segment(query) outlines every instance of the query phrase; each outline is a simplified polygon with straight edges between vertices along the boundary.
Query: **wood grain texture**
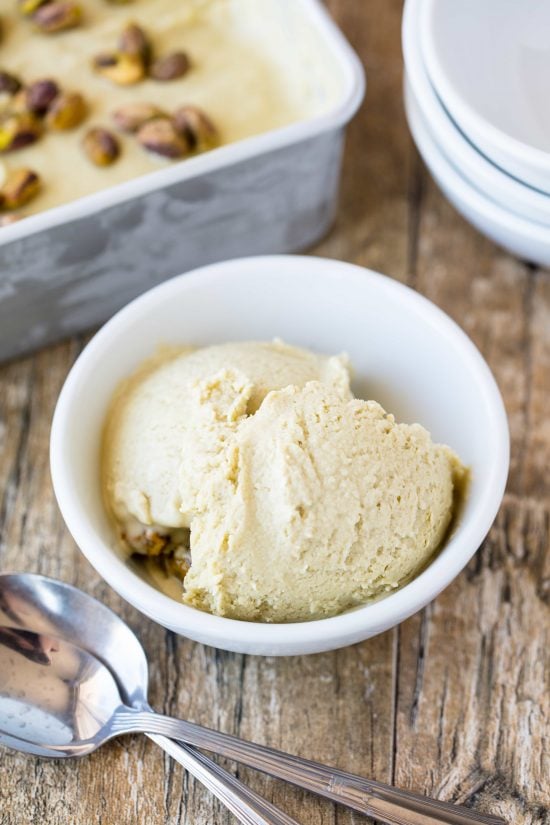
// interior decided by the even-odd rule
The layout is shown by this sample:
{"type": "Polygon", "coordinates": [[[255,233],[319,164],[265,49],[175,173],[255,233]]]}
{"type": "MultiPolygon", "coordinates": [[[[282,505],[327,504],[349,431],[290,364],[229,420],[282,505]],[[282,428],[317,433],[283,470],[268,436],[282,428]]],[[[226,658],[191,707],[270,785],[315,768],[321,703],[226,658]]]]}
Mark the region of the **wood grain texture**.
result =
{"type": "MultiPolygon", "coordinates": [[[[55,504],[48,471],[49,427],[57,393],[83,342],[77,339],[0,368],[0,568],[42,572],[75,583],[113,608],[126,619],[142,639],[151,660],[151,702],[159,709],[388,781],[496,812],[515,825],[550,824],[549,674],[550,670],[550,422],[548,403],[550,380],[550,275],[507,255],[471,229],[442,198],[421,164],[411,144],[403,113],[400,39],[401,3],[396,0],[330,0],[329,7],[366,64],[369,83],[365,104],[349,132],[339,216],[331,234],[313,253],[353,261],[383,271],[428,296],[458,321],[477,343],[494,371],[505,398],[512,434],[512,466],[506,499],[488,539],[470,565],[434,603],[396,629],[360,645],[332,653],[291,659],[255,658],[221,652],[181,639],[147,621],[103,584],[69,539],[55,504]]],[[[143,737],[122,739],[83,761],[53,763],[0,751],[0,825],[36,823],[83,825],[229,825],[233,819],[154,745],[143,737]]],[[[239,775],[305,825],[350,825],[368,820],[242,768],[239,775]]]]}

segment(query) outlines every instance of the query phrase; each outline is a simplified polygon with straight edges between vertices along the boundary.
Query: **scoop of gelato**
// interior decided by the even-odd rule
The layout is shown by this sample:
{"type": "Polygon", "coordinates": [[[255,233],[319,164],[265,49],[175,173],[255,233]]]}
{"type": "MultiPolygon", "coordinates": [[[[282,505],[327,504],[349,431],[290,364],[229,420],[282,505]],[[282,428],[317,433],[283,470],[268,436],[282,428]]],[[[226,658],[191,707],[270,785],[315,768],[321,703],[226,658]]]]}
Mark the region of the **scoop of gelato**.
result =
{"type": "Polygon", "coordinates": [[[184,581],[184,601],[203,610],[237,619],[276,622],[302,621],[334,615],[402,585],[425,565],[441,543],[452,517],[454,487],[464,471],[458,459],[448,447],[432,443],[428,432],[419,425],[398,424],[377,402],[352,399],[319,380],[270,392],[254,415],[247,414],[249,400],[254,394],[254,383],[247,374],[235,369],[224,369],[196,385],[189,398],[188,417],[181,431],[183,460],[179,468],[182,508],[191,525],[191,568],[184,581]]]}
{"type": "Polygon", "coordinates": [[[107,419],[104,437],[103,462],[105,495],[113,514],[125,527],[126,532],[138,537],[141,525],[158,528],[183,528],[189,526],[189,515],[182,510],[179,474],[181,464],[189,464],[182,438],[196,400],[191,391],[194,384],[214,374],[228,365],[246,375],[251,388],[244,407],[238,410],[240,415],[253,414],[269,392],[292,385],[301,386],[311,380],[318,380],[331,386],[346,397],[350,397],[348,368],[345,357],[326,357],[276,341],[231,343],[194,350],[168,350],[160,353],[148,361],[119,388],[107,419]]]}
{"type": "Polygon", "coordinates": [[[456,455],[446,446],[435,444],[422,426],[399,424],[378,403],[352,398],[346,357],[325,357],[280,343],[246,342],[209,347],[193,351],[165,351],[149,361],[122,385],[114,400],[106,425],[103,461],[106,497],[128,549],[148,557],[148,563],[183,581],[183,601],[202,610],[242,620],[274,622],[302,621],[335,615],[403,585],[422,569],[441,545],[453,517],[455,495],[465,472],[456,455]]]}

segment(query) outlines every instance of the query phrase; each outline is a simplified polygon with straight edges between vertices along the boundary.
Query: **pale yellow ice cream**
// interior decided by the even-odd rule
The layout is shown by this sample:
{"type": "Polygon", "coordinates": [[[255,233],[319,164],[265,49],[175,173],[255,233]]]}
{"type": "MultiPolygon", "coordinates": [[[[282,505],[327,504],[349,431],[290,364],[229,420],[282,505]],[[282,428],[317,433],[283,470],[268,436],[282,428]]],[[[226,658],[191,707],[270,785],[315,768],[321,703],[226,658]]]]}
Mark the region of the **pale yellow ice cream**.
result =
{"type": "Polygon", "coordinates": [[[29,167],[39,174],[43,183],[40,194],[22,210],[27,214],[47,209],[150,172],[173,166],[173,162],[145,152],[133,136],[118,134],[121,145],[120,158],[109,167],[95,167],[84,155],[81,144],[87,130],[96,126],[113,128],[111,112],[131,102],[153,103],[168,113],[187,103],[201,107],[217,126],[222,144],[228,144],[318,115],[332,106],[340,93],[340,75],[315,32],[307,30],[306,21],[298,28],[302,16],[293,12],[287,22],[278,0],[139,0],[119,4],[101,0],[82,3],[84,14],[81,26],[53,35],[44,35],[19,11],[15,0],[0,4],[2,19],[1,69],[19,77],[25,83],[51,77],[66,90],[80,92],[87,101],[88,116],[78,128],[64,132],[48,131],[41,140],[25,148],[3,154],[0,161],[0,179],[19,167],[29,167]],[[163,83],[148,79],[129,86],[118,86],[91,70],[93,56],[115,49],[120,33],[129,22],[140,24],[151,39],[158,56],[182,49],[189,57],[192,68],[183,78],[163,83]]]}
{"type": "Polygon", "coordinates": [[[254,413],[270,391],[293,385],[303,386],[308,381],[319,380],[338,388],[340,393],[349,397],[349,375],[345,359],[338,357],[328,358],[277,342],[267,343],[241,342],[190,350],[173,350],[160,353],[149,361],[120,387],[108,419],[105,436],[105,484],[107,497],[115,515],[122,522],[134,519],[143,525],[170,528],[189,527],[189,514],[181,509],[180,468],[187,460],[183,447],[184,434],[195,405],[195,397],[191,389],[196,383],[218,372],[228,364],[245,374],[251,383],[252,389],[245,412],[254,413]]]}
{"type": "Polygon", "coordinates": [[[440,545],[452,516],[454,481],[463,471],[455,455],[446,447],[433,444],[428,433],[418,425],[397,424],[376,402],[347,399],[319,381],[270,393],[254,416],[245,415],[247,400],[253,388],[246,376],[226,369],[194,388],[194,409],[184,433],[181,472],[182,504],[191,522],[191,569],[185,580],[184,602],[217,614],[241,619],[267,621],[299,621],[333,615],[402,585],[427,562],[440,545]]]}
{"type": "Polygon", "coordinates": [[[213,347],[152,360],[120,389],[107,424],[104,459],[106,494],[113,511],[128,533],[128,523],[151,529],[189,528],[191,567],[184,578],[183,602],[219,615],[253,621],[300,621],[334,615],[399,587],[420,571],[441,545],[452,519],[455,496],[465,471],[449,447],[434,444],[422,426],[399,424],[375,402],[354,399],[350,393],[348,368],[343,357],[326,358],[278,343],[264,344],[250,342],[213,347]]]}

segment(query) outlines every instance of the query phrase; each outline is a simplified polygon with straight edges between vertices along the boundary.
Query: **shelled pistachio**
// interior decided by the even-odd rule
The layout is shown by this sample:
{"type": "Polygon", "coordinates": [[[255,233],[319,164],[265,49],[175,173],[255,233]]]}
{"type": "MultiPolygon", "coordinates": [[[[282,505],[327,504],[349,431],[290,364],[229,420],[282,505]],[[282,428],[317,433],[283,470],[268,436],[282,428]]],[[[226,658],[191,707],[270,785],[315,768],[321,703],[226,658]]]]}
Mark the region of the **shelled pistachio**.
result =
{"type": "Polygon", "coordinates": [[[46,125],[50,128],[57,131],[69,130],[75,128],[82,122],[86,115],[86,104],[82,95],[76,92],[61,92],[55,99],[46,114],[46,125]]]}
{"type": "Polygon", "coordinates": [[[58,84],[54,81],[50,79],[44,79],[33,82],[25,88],[24,95],[24,105],[27,110],[38,116],[44,116],[59,94],[60,90],[58,84]]]}
{"type": "Polygon", "coordinates": [[[25,16],[29,16],[34,14],[40,6],[44,5],[50,0],[18,0],[17,6],[20,13],[25,16]]]}
{"type": "Polygon", "coordinates": [[[7,177],[0,190],[0,206],[4,209],[11,210],[16,209],[26,204],[38,194],[41,186],[41,182],[37,173],[30,169],[26,168],[21,168],[8,173],[7,177]]]}
{"type": "Polygon", "coordinates": [[[166,117],[158,117],[145,123],[137,132],[137,139],[139,144],[148,151],[166,158],[175,159],[181,158],[190,153],[190,147],[188,142],[183,136],[179,134],[170,118],[166,117]]]}
{"type": "Polygon", "coordinates": [[[0,71],[0,95],[4,95],[11,96],[17,93],[22,87],[21,81],[14,75],[6,71],[0,71]]]}
{"type": "Polygon", "coordinates": [[[178,133],[183,136],[193,151],[204,151],[213,148],[219,144],[219,135],[216,128],[210,119],[200,108],[190,105],[179,107],[172,115],[172,120],[178,133]]]}
{"type": "Polygon", "coordinates": [[[164,82],[169,81],[183,77],[189,71],[191,64],[187,54],[181,51],[177,51],[170,54],[158,58],[152,62],[149,71],[150,76],[156,80],[164,82]]]}
{"type": "Polygon", "coordinates": [[[145,67],[141,58],[137,56],[120,52],[98,54],[93,61],[93,66],[96,72],[118,85],[131,85],[137,83],[145,77],[145,67]]]}
{"type": "Polygon", "coordinates": [[[13,113],[8,111],[0,119],[0,152],[19,149],[37,141],[42,133],[42,127],[40,121],[30,112],[13,113]]]}
{"type": "Polygon", "coordinates": [[[152,54],[152,46],[149,38],[142,27],[134,23],[129,23],[123,30],[119,38],[118,45],[118,51],[123,54],[130,55],[138,58],[143,62],[144,68],[148,66],[150,62],[152,54]]]}
{"type": "Polygon", "coordinates": [[[129,103],[119,108],[113,112],[111,116],[114,124],[120,131],[127,133],[136,133],[146,122],[164,115],[163,111],[153,104],[138,101],[134,103],[129,103]]]}
{"type": "Polygon", "coordinates": [[[104,128],[100,127],[94,127],[87,132],[83,140],[83,147],[86,154],[92,163],[100,167],[111,165],[118,157],[120,153],[120,146],[118,140],[111,132],[104,128]]]}
{"type": "Polygon", "coordinates": [[[40,5],[32,15],[32,20],[42,32],[48,34],[55,33],[75,27],[79,25],[82,19],[82,11],[80,6],[71,0],[56,0],[40,5]]]}

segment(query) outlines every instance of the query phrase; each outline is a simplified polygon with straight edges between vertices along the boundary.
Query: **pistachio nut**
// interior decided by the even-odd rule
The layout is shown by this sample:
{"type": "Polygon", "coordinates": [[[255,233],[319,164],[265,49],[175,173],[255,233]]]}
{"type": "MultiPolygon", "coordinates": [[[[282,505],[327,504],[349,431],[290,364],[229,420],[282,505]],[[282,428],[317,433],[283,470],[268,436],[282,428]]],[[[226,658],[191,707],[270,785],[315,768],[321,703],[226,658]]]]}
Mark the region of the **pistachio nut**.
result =
{"type": "Polygon", "coordinates": [[[37,80],[25,88],[25,104],[27,109],[34,114],[41,116],[45,115],[59,93],[59,88],[56,82],[50,79],[37,80]]]}
{"type": "Polygon", "coordinates": [[[141,146],[151,152],[167,158],[176,159],[181,158],[189,153],[190,147],[186,139],[179,134],[175,128],[171,120],[167,117],[158,117],[145,123],[137,132],[137,139],[141,146]]]}
{"type": "Polygon", "coordinates": [[[18,92],[11,96],[7,102],[5,107],[5,111],[11,114],[28,114],[29,112],[27,104],[27,99],[26,90],[23,86],[18,92]]]}
{"type": "Polygon", "coordinates": [[[99,127],[94,127],[87,132],[83,140],[83,146],[84,150],[91,162],[98,166],[107,166],[112,164],[118,157],[120,153],[120,147],[117,139],[109,130],[99,127]]]}
{"type": "Polygon", "coordinates": [[[169,543],[169,537],[154,531],[149,531],[142,537],[141,552],[151,557],[157,557],[163,553],[169,543]]]}
{"type": "Polygon", "coordinates": [[[13,95],[19,91],[22,85],[19,79],[15,76],[5,71],[0,71],[0,94],[13,95]]]}
{"type": "Polygon", "coordinates": [[[8,113],[0,119],[0,152],[8,151],[22,148],[38,140],[42,132],[40,121],[31,113],[8,113]]]}
{"type": "Polygon", "coordinates": [[[129,103],[119,108],[112,113],[112,119],[116,127],[122,132],[133,133],[135,132],[148,121],[163,115],[163,112],[156,105],[143,102],[137,102],[133,103],[129,103]]]}
{"type": "Polygon", "coordinates": [[[82,17],[81,7],[76,3],[71,0],[54,0],[54,2],[48,2],[37,9],[31,17],[40,30],[45,33],[54,33],[75,27],[80,24],[82,17]]]}
{"type": "Polygon", "coordinates": [[[46,121],[47,126],[55,130],[68,130],[77,127],[86,116],[86,104],[82,95],[75,92],[62,92],[55,99],[47,112],[46,121]]]}
{"type": "Polygon", "coordinates": [[[34,14],[40,6],[44,5],[44,4],[50,0],[18,0],[17,6],[20,13],[26,16],[34,14]]]}
{"type": "Polygon", "coordinates": [[[172,114],[172,120],[177,132],[184,137],[192,150],[197,151],[204,151],[213,148],[219,144],[219,135],[216,128],[210,119],[202,110],[195,106],[188,105],[179,108],[172,114]]]}
{"type": "Polygon", "coordinates": [[[1,206],[5,209],[12,210],[24,205],[34,198],[40,189],[41,183],[39,176],[33,170],[26,168],[21,168],[9,173],[0,191],[1,206]]]}
{"type": "Polygon", "coordinates": [[[105,69],[111,68],[117,65],[118,55],[114,52],[103,52],[96,55],[93,59],[93,68],[99,72],[105,69]]]}
{"type": "Polygon", "coordinates": [[[118,51],[124,54],[140,58],[146,67],[149,63],[151,58],[152,50],[151,42],[142,28],[134,23],[129,23],[121,33],[118,44],[118,51]]]}
{"type": "Polygon", "coordinates": [[[145,67],[142,59],[138,56],[118,52],[99,54],[94,59],[93,64],[95,71],[118,85],[129,85],[139,82],[145,75],[145,67]]]}
{"type": "Polygon", "coordinates": [[[154,60],[150,66],[149,73],[152,78],[159,81],[170,81],[184,76],[190,68],[191,64],[187,54],[181,51],[177,51],[154,60]]]}
{"type": "Polygon", "coordinates": [[[163,561],[166,573],[171,576],[174,576],[182,581],[184,580],[190,568],[190,563],[188,558],[179,556],[175,554],[170,555],[166,555],[163,561]]]}

